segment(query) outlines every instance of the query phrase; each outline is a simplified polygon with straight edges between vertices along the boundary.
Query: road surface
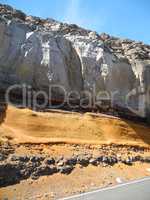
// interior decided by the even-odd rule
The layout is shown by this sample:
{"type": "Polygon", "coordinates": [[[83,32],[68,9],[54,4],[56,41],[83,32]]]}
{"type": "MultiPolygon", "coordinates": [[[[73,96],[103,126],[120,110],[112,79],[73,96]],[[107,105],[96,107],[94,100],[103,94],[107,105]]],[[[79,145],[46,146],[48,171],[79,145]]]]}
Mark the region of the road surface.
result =
{"type": "Polygon", "coordinates": [[[117,185],[117,186],[110,187],[98,190],[91,192],[85,193],[78,195],[62,199],[60,200],[150,200],[150,177],[149,177],[129,182],[117,185]]]}

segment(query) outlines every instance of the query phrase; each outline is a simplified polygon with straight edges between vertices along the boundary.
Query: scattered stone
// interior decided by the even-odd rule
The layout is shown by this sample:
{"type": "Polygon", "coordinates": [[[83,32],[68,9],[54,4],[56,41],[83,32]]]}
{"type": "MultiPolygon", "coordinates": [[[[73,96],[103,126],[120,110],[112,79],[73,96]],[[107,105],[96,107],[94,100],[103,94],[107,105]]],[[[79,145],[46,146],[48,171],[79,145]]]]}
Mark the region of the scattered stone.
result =
{"type": "Polygon", "coordinates": [[[32,180],[36,180],[40,177],[39,176],[33,173],[30,177],[32,180]]]}
{"type": "Polygon", "coordinates": [[[22,156],[14,155],[15,154],[11,155],[9,159],[12,161],[18,161],[23,162],[27,162],[31,159],[27,156],[22,156]]]}
{"type": "Polygon", "coordinates": [[[62,160],[63,161],[59,161],[57,164],[58,168],[59,167],[64,165],[64,161],[62,160]]]}
{"type": "Polygon", "coordinates": [[[69,165],[76,165],[77,161],[77,156],[74,156],[72,157],[68,159],[67,158],[66,164],[69,165]]]}
{"type": "Polygon", "coordinates": [[[87,157],[80,155],[79,157],[78,155],[77,162],[77,163],[83,166],[87,166],[89,163],[90,158],[88,157],[87,157]]]}
{"type": "Polygon", "coordinates": [[[150,157],[145,157],[143,160],[144,162],[149,163],[150,163],[150,157]]]}
{"type": "Polygon", "coordinates": [[[97,159],[98,162],[102,162],[103,160],[103,156],[98,156],[97,159]]]}
{"type": "Polygon", "coordinates": [[[44,157],[40,156],[32,156],[30,159],[31,162],[40,162],[44,160],[44,157]]]}
{"type": "Polygon", "coordinates": [[[96,158],[92,158],[89,160],[89,164],[91,164],[95,166],[99,165],[98,164],[98,159],[96,158]]]}
{"type": "Polygon", "coordinates": [[[38,176],[48,175],[52,175],[52,174],[57,172],[57,168],[56,167],[51,165],[52,166],[44,165],[40,165],[40,166],[36,168],[33,174],[33,175],[38,176]]]}
{"type": "Polygon", "coordinates": [[[52,165],[50,164],[55,164],[55,159],[51,157],[52,158],[47,158],[44,160],[45,164],[52,165]]]}
{"type": "Polygon", "coordinates": [[[104,156],[102,158],[102,162],[106,163],[110,162],[109,161],[108,157],[104,156]]]}
{"type": "Polygon", "coordinates": [[[73,166],[65,165],[67,166],[58,167],[58,171],[63,174],[70,174],[72,172],[73,168],[73,166]]]}
{"type": "Polygon", "coordinates": [[[4,155],[0,153],[0,161],[3,161],[5,159],[4,155]]]}
{"type": "Polygon", "coordinates": [[[132,165],[132,160],[131,162],[130,158],[126,158],[128,159],[123,159],[122,162],[123,163],[127,165],[132,165]]]}
{"type": "Polygon", "coordinates": [[[139,155],[137,156],[136,156],[133,158],[134,162],[139,161],[143,161],[142,157],[139,155]]]}
{"type": "Polygon", "coordinates": [[[19,157],[15,155],[11,155],[9,159],[12,161],[19,161],[19,157]]]}

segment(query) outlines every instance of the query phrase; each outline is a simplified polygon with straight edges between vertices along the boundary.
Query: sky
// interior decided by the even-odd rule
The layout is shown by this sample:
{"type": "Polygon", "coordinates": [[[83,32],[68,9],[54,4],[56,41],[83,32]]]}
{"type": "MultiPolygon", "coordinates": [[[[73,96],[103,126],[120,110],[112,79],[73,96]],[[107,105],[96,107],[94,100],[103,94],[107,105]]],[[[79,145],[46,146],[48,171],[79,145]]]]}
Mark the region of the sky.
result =
{"type": "Polygon", "coordinates": [[[0,0],[0,3],[8,4],[14,7],[23,11],[27,14],[37,16],[44,18],[53,18],[60,21],[79,25],[79,26],[98,32],[99,34],[103,32],[107,33],[111,35],[123,38],[127,38],[135,40],[143,41],[145,43],[150,44],[150,0],[0,0]]]}

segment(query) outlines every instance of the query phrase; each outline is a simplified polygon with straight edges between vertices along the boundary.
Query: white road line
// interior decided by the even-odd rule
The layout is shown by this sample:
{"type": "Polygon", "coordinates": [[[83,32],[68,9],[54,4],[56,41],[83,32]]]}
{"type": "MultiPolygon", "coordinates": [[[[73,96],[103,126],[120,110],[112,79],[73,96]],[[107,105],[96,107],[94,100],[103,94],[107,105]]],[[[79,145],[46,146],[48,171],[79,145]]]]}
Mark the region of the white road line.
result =
{"type": "MultiPolygon", "coordinates": [[[[88,199],[87,197],[91,195],[96,194],[98,195],[99,193],[108,192],[109,194],[110,190],[112,193],[112,190],[116,190],[117,189],[125,187],[123,186],[128,186],[126,187],[134,185],[141,183],[143,183],[143,184],[148,181],[149,183],[149,199],[147,200],[150,200],[150,177],[146,177],[141,179],[140,179],[132,181],[131,181],[124,183],[109,187],[107,187],[97,190],[81,194],[72,196],[73,197],[69,197],[58,199],[61,200],[67,200],[71,199],[69,200],[78,199],[76,198],[81,199],[88,199]]],[[[143,199],[140,200],[144,200],[144,196],[143,199]]],[[[131,200],[130,198],[129,200],[131,200]]]]}

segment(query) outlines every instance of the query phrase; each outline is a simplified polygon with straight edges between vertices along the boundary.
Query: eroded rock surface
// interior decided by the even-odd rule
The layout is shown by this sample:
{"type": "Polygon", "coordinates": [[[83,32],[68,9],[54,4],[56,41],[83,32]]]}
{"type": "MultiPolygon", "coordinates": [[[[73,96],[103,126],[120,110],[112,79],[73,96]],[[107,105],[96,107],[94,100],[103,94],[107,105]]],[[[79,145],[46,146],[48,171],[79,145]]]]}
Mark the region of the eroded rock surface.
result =
{"type": "MultiPolygon", "coordinates": [[[[31,16],[26,16],[23,12],[16,10],[9,6],[5,5],[0,5],[0,77],[1,87],[7,88],[6,87],[14,83],[26,83],[37,89],[44,89],[53,84],[58,84],[63,86],[67,92],[74,90],[79,92],[84,89],[97,94],[101,91],[107,91],[113,95],[113,103],[126,108],[128,103],[126,99],[128,93],[133,91],[131,94],[133,102],[129,104],[134,104],[133,109],[139,109],[137,114],[142,117],[149,116],[149,106],[150,102],[148,93],[150,82],[149,83],[150,71],[150,46],[146,45],[141,42],[136,42],[131,40],[112,37],[104,33],[100,35],[94,32],[79,27],[73,24],[67,24],[56,21],[52,19],[43,19],[31,16]]],[[[56,91],[58,97],[61,93],[60,91],[56,91]]]]}

